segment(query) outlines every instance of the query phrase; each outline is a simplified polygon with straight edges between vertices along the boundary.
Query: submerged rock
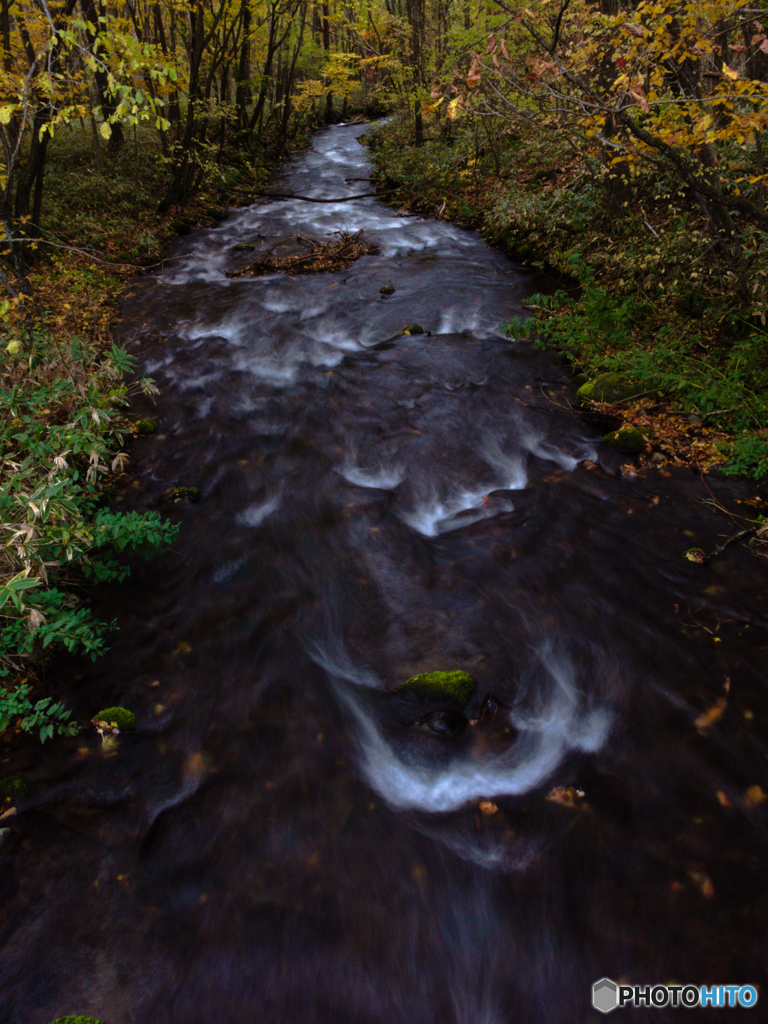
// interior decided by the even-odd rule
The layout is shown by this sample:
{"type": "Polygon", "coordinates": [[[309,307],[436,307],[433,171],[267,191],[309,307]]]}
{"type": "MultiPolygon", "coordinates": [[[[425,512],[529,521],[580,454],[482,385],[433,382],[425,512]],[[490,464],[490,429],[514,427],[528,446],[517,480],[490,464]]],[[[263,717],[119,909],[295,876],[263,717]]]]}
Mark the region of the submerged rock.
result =
{"type": "Polygon", "coordinates": [[[628,398],[635,393],[635,386],[619,373],[605,373],[588,381],[578,389],[577,395],[582,402],[590,401],[601,402],[613,402],[628,398]]]}
{"type": "Polygon", "coordinates": [[[119,732],[126,732],[135,731],[136,727],[136,719],[134,713],[122,707],[111,707],[103,710],[94,716],[93,722],[105,724],[108,726],[116,726],[119,732]]]}
{"type": "Polygon", "coordinates": [[[409,692],[433,699],[439,699],[458,707],[463,708],[470,699],[476,688],[475,680],[468,673],[461,671],[439,671],[415,676],[406,681],[395,690],[396,693],[409,692]]]}
{"type": "Polygon", "coordinates": [[[426,729],[439,735],[454,738],[462,735],[469,723],[466,717],[458,711],[434,711],[423,717],[413,724],[426,729]]]}
{"type": "Polygon", "coordinates": [[[641,430],[635,427],[625,427],[608,434],[603,437],[603,443],[607,446],[629,454],[636,455],[642,452],[645,444],[644,437],[641,430]]]}
{"type": "Polygon", "coordinates": [[[155,433],[157,430],[157,421],[148,418],[144,418],[135,422],[134,426],[137,433],[143,435],[155,433]]]}
{"type": "Polygon", "coordinates": [[[392,284],[388,284],[379,289],[382,296],[388,296],[394,294],[395,290],[394,286],[392,284]]]}

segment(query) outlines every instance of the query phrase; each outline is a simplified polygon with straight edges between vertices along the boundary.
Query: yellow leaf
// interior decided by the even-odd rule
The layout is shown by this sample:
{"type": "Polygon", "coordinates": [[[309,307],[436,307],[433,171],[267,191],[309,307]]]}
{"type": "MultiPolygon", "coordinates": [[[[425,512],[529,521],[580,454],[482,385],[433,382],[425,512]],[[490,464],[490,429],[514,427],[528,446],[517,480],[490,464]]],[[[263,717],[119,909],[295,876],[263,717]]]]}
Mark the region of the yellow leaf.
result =
{"type": "Polygon", "coordinates": [[[722,73],[731,79],[735,80],[739,78],[739,72],[731,68],[725,63],[722,66],[722,73]]]}
{"type": "Polygon", "coordinates": [[[104,121],[99,127],[99,135],[106,140],[110,139],[112,133],[110,125],[104,121]]]}
{"type": "Polygon", "coordinates": [[[8,124],[13,113],[14,108],[7,105],[0,107],[0,124],[8,124]]]}

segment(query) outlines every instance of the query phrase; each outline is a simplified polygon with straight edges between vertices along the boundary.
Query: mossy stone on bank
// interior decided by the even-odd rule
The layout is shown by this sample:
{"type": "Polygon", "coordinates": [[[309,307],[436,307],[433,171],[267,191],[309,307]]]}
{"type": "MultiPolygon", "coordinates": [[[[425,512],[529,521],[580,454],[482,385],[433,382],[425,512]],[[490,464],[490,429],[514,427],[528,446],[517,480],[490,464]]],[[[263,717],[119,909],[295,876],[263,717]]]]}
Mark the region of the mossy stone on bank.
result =
{"type": "Polygon", "coordinates": [[[157,427],[157,421],[147,418],[137,420],[134,425],[137,432],[138,433],[143,435],[156,433],[157,427]]]}
{"type": "Polygon", "coordinates": [[[108,724],[115,724],[120,732],[126,732],[135,731],[136,727],[136,719],[134,714],[130,711],[121,707],[111,707],[101,711],[94,716],[94,721],[105,722],[108,724]]]}
{"type": "Polygon", "coordinates": [[[475,690],[476,686],[475,680],[467,673],[463,671],[439,671],[417,675],[411,678],[399,686],[395,692],[404,692],[409,691],[433,699],[441,699],[457,707],[463,707],[468,702],[475,690]]]}
{"type": "Polygon", "coordinates": [[[22,800],[26,795],[29,788],[28,782],[20,776],[10,776],[0,781],[0,803],[7,799],[14,801],[22,800]]]}
{"type": "Polygon", "coordinates": [[[582,401],[609,402],[615,402],[631,397],[636,391],[635,386],[623,376],[617,373],[604,373],[588,381],[578,389],[577,396],[582,401]]]}
{"type": "Polygon", "coordinates": [[[607,446],[629,454],[636,455],[642,452],[645,443],[643,435],[640,429],[633,427],[625,427],[604,436],[603,443],[607,446]]]}

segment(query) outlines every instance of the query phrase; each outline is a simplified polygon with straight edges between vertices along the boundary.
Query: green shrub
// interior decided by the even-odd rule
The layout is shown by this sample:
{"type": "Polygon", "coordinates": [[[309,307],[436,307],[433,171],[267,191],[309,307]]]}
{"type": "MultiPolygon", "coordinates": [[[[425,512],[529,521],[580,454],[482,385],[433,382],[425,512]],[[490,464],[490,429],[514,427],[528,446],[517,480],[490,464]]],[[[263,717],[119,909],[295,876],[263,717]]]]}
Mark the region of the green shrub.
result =
{"type": "MultiPolygon", "coordinates": [[[[148,557],[170,542],[179,528],[164,521],[158,512],[112,512],[102,507],[101,486],[108,473],[119,470],[128,457],[119,449],[131,426],[118,413],[131,393],[121,377],[135,369],[135,361],[116,345],[103,351],[77,337],[65,345],[39,325],[5,333],[7,358],[0,374],[0,529],[4,537],[0,553],[0,677],[17,680],[0,690],[0,732],[15,722],[25,731],[38,730],[42,741],[58,732],[70,732],[69,713],[50,697],[32,702],[28,680],[21,678],[30,662],[47,649],[58,647],[96,657],[105,649],[105,634],[115,626],[96,620],[67,586],[86,580],[121,580],[129,573],[123,557],[128,550],[148,557]]],[[[156,392],[152,380],[142,379],[137,386],[148,395],[156,392]]]]}

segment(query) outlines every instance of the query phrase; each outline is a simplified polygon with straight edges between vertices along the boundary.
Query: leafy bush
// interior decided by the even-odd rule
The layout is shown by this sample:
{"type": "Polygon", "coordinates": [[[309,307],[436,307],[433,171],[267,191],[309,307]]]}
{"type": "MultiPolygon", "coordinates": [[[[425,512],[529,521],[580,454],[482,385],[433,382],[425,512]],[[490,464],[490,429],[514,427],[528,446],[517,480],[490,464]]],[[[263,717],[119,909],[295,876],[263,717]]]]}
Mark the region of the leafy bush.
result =
{"type": "MultiPolygon", "coordinates": [[[[158,512],[113,513],[102,507],[100,489],[106,474],[120,469],[128,456],[119,450],[129,425],[119,416],[120,407],[127,402],[131,389],[121,378],[135,369],[134,360],[118,345],[103,352],[79,338],[64,344],[46,331],[44,324],[6,334],[6,362],[0,377],[0,402],[5,414],[0,431],[0,529],[5,537],[0,553],[0,677],[18,678],[33,659],[47,648],[56,647],[97,657],[105,648],[105,633],[115,625],[96,620],[67,587],[85,580],[122,580],[130,571],[119,557],[127,551],[149,556],[171,541],[178,528],[162,520],[158,512]]],[[[68,729],[69,713],[49,696],[32,703],[25,679],[0,691],[0,732],[16,721],[23,731],[39,730],[41,740],[68,729]]],[[[151,380],[142,379],[134,386],[149,394],[156,390],[151,380]]]]}

